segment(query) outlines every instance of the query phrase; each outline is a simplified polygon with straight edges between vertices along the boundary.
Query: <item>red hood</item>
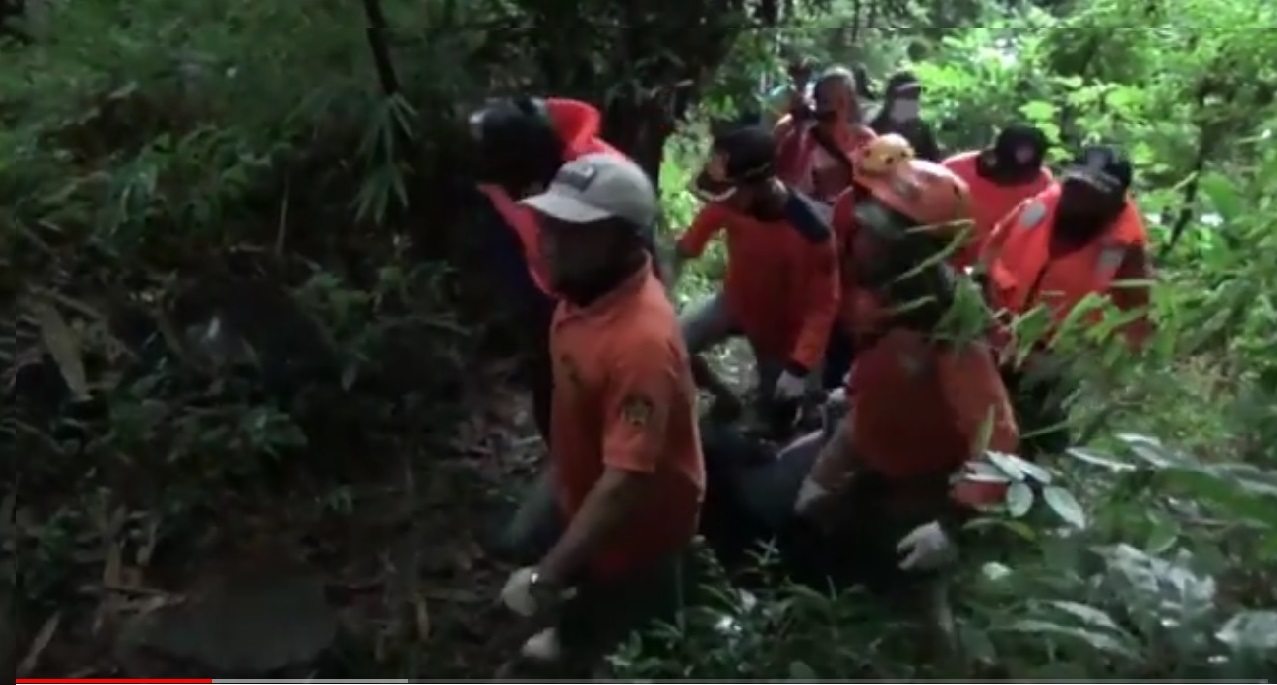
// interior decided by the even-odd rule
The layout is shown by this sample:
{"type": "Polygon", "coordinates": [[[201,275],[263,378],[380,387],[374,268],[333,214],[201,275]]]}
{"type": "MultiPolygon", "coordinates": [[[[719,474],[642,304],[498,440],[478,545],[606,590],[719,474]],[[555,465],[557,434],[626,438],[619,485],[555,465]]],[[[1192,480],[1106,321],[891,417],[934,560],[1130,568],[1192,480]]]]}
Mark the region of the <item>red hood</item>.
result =
{"type": "Polygon", "coordinates": [[[616,151],[599,137],[601,126],[601,114],[595,107],[583,101],[559,98],[549,98],[545,101],[547,115],[566,146],[568,160],[587,154],[616,151]]]}

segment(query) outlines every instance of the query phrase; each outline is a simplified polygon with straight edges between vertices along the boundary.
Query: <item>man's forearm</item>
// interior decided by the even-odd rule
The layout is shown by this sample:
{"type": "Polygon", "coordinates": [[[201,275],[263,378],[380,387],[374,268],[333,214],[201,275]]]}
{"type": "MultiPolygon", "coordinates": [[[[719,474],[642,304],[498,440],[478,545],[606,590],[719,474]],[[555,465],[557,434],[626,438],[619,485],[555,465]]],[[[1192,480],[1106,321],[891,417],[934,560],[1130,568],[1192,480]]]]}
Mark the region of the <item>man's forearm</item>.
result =
{"type": "Polygon", "coordinates": [[[539,572],[552,582],[566,582],[573,577],[614,533],[621,529],[646,495],[650,475],[607,469],[589,493],[577,514],[573,517],[562,537],[538,565],[539,572]]]}

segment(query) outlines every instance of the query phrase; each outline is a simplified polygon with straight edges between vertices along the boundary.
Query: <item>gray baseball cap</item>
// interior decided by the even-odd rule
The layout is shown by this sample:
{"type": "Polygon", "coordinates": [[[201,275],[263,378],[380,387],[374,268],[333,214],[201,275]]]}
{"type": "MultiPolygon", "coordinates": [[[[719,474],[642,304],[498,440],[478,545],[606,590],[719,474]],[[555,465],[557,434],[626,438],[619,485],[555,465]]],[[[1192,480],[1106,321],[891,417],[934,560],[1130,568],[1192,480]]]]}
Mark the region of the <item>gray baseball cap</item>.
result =
{"type": "Polygon", "coordinates": [[[521,202],[544,214],[568,223],[588,223],[610,218],[620,218],[632,224],[643,236],[651,231],[658,216],[658,203],[654,186],[644,171],[631,161],[613,154],[601,153],[586,155],[562,165],[545,192],[525,199],[521,202]]]}

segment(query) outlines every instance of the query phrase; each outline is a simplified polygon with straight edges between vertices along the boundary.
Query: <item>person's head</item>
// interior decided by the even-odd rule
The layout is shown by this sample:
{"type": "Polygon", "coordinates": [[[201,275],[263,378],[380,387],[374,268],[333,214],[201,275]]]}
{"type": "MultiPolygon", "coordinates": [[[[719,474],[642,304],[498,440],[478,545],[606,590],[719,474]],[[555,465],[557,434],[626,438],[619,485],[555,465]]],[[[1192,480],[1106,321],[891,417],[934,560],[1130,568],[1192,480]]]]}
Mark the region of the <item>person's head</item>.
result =
{"type": "Polygon", "coordinates": [[[885,106],[887,116],[895,122],[905,122],[916,120],[919,116],[921,98],[923,90],[921,84],[913,73],[905,70],[895,74],[889,78],[885,90],[885,106]]]}
{"type": "Polygon", "coordinates": [[[1040,172],[1048,147],[1047,135],[1040,128],[1027,124],[1012,124],[999,131],[992,146],[983,151],[978,161],[978,171],[982,176],[995,180],[1013,181],[1023,179],[1035,178],[1040,172]]]}
{"type": "Polygon", "coordinates": [[[1056,211],[1055,231],[1065,237],[1080,241],[1090,240],[1105,229],[1125,208],[1128,194],[1133,178],[1133,167],[1117,148],[1109,146],[1091,146],[1084,149],[1079,157],[1064,172],[1061,179],[1061,191],[1056,211]]]}
{"type": "Polygon", "coordinates": [[[693,193],[705,201],[721,203],[739,212],[753,214],[758,212],[760,202],[775,191],[779,183],[776,177],[776,140],[771,130],[758,124],[726,130],[715,136],[707,163],[693,183],[693,193]]]}
{"type": "Polygon", "coordinates": [[[562,165],[545,191],[522,202],[537,211],[541,226],[542,251],[555,289],[572,301],[590,300],[632,273],[646,258],[658,212],[658,204],[653,184],[642,169],[629,160],[610,154],[590,154],[562,165]]]}
{"type": "Polygon", "coordinates": [[[810,58],[798,55],[791,58],[788,62],[787,69],[787,73],[792,83],[797,86],[802,87],[806,86],[810,81],[815,72],[815,68],[814,64],[810,58]]]}
{"type": "Polygon", "coordinates": [[[857,172],[852,187],[855,194],[854,217],[864,242],[857,262],[863,261],[866,285],[881,286],[938,254],[965,231],[970,230],[971,210],[968,186],[957,175],[941,165],[915,159],[913,150],[904,138],[896,134],[886,134],[867,144],[856,155],[857,172]]]}
{"type": "Polygon", "coordinates": [[[857,92],[856,76],[849,70],[841,67],[835,67],[825,71],[814,84],[813,93],[815,117],[820,124],[835,126],[849,122],[859,123],[861,118],[861,110],[857,92]]]}
{"type": "Polygon", "coordinates": [[[471,115],[470,124],[478,160],[478,177],[480,181],[501,185],[512,193],[521,194],[529,188],[544,187],[564,160],[564,144],[547,115],[544,100],[520,97],[492,100],[471,115]]]}

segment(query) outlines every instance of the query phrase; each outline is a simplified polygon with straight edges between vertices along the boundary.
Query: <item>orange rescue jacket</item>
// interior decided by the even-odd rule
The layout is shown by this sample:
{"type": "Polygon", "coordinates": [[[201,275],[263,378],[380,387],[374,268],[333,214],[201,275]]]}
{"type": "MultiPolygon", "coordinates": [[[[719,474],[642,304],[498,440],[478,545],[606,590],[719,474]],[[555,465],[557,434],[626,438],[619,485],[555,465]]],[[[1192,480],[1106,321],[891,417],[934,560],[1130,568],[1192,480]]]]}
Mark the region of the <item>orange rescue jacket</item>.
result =
{"type": "Polygon", "coordinates": [[[960,153],[945,160],[943,164],[966,182],[970,190],[971,204],[974,221],[973,231],[963,246],[954,252],[953,263],[958,268],[972,266],[979,257],[981,247],[987,240],[999,221],[1026,199],[1037,195],[1051,186],[1054,178],[1048,168],[1043,167],[1037,176],[1030,181],[1013,185],[1001,185],[981,176],[977,170],[977,161],[982,151],[960,153]]]}
{"type": "MultiPolygon", "coordinates": [[[[1048,306],[1055,326],[1061,324],[1086,296],[1093,293],[1107,295],[1122,311],[1143,311],[1142,316],[1124,326],[1122,332],[1132,346],[1142,344],[1151,332],[1151,323],[1148,318],[1149,285],[1117,285],[1117,281],[1131,279],[1149,279],[1153,276],[1146,256],[1147,240],[1143,221],[1135,201],[1129,200],[1122,212],[1104,233],[1082,248],[1061,256],[1051,255],[1051,240],[1061,188],[1057,185],[1022,203],[997,225],[987,244],[983,258],[989,269],[991,296],[995,306],[1014,314],[1024,314],[1040,304],[1048,306]]],[[[1097,310],[1089,313],[1083,321],[1091,325],[1099,321],[1103,314],[1097,310]]]]}
{"type": "Polygon", "coordinates": [[[839,291],[836,244],[831,233],[822,237],[806,235],[788,219],[766,222],[738,213],[719,203],[711,203],[704,206],[678,242],[679,252],[689,258],[698,257],[712,238],[721,230],[726,230],[727,267],[722,290],[732,320],[761,356],[793,363],[808,371],[814,369],[822,359],[838,309],[839,291]]]}

